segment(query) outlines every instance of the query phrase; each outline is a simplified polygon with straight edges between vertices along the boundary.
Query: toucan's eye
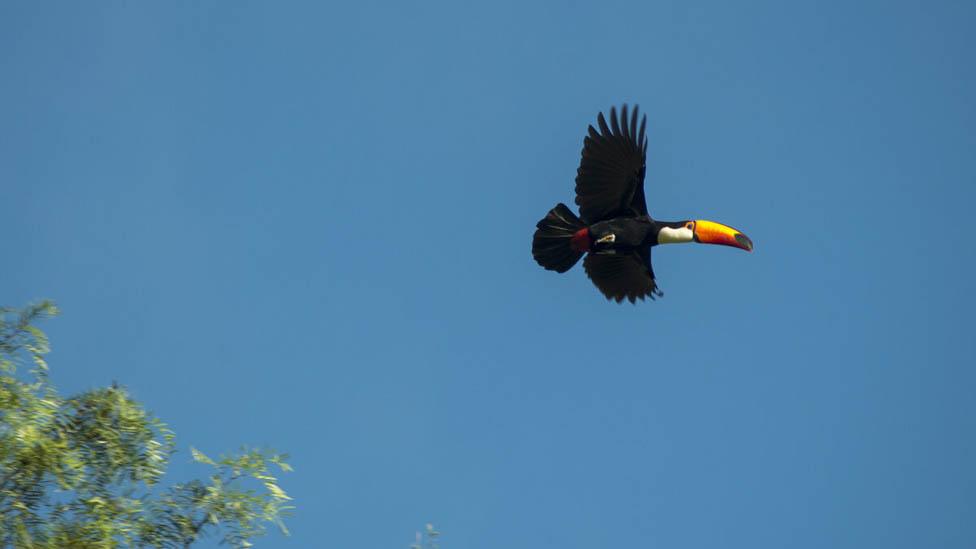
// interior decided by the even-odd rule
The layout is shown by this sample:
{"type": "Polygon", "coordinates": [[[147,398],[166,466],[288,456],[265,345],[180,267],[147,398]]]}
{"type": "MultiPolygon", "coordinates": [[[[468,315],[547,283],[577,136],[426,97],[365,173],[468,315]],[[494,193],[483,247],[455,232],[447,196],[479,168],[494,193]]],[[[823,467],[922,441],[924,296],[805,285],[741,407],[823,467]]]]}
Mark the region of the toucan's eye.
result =
{"type": "Polygon", "coordinates": [[[686,228],[691,229],[695,228],[694,227],[694,223],[690,222],[686,224],[686,228]]]}

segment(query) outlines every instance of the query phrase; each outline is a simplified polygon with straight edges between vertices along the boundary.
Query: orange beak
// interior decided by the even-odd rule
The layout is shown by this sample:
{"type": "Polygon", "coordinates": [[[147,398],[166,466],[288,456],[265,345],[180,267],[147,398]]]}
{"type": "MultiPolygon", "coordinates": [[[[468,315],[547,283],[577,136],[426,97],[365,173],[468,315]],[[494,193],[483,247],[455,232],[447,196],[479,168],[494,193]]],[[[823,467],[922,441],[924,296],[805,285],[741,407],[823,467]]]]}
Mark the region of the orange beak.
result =
{"type": "Polygon", "coordinates": [[[696,220],[695,223],[694,233],[695,241],[702,243],[724,245],[739,248],[751,252],[753,249],[753,243],[748,237],[736,229],[731,227],[707,220],[696,220]]]}

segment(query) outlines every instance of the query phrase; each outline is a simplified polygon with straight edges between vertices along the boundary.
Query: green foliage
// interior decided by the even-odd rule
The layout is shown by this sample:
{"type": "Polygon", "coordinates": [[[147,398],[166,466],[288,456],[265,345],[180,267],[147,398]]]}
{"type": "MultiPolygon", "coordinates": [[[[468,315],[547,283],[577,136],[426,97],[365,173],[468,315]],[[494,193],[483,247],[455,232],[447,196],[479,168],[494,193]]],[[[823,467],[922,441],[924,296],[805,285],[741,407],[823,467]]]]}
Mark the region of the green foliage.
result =
{"type": "Polygon", "coordinates": [[[47,548],[186,547],[212,534],[233,547],[251,547],[251,540],[265,532],[264,524],[273,523],[287,535],[282,519],[290,510],[288,495],[279,487],[271,466],[288,473],[287,456],[264,450],[249,449],[214,460],[191,448],[194,460],[213,469],[207,478],[161,488],[160,483],[176,446],[173,433],[117,385],[86,392],[70,398],[61,397],[49,382],[45,355],[49,350],[48,338],[33,325],[37,320],[58,314],[53,303],[44,302],[19,310],[0,308],[0,547],[47,548]]]}
{"type": "Polygon", "coordinates": [[[439,549],[439,540],[441,533],[435,529],[431,523],[426,524],[424,533],[418,532],[416,533],[415,542],[410,545],[410,549],[439,549]]]}

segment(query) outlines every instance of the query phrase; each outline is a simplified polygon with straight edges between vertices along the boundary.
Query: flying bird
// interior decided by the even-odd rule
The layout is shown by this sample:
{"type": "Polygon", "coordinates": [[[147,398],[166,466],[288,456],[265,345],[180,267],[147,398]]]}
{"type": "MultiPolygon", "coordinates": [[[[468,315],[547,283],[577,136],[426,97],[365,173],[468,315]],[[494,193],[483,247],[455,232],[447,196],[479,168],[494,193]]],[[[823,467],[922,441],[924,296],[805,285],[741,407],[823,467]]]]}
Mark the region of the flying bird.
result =
{"type": "Polygon", "coordinates": [[[664,296],[656,282],[651,261],[651,250],[655,245],[693,242],[731,246],[752,252],[753,242],[737,229],[708,220],[658,221],[649,216],[646,204],[644,186],[646,167],[646,115],[642,117],[638,128],[638,107],[628,114],[627,105],[623,105],[618,118],[615,108],[610,109],[609,126],[602,112],[597,116],[598,130],[590,125],[584,143],[575,186],[579,217],[566,204],[558,203],[536,226],[532,248],[533,257],[545,269],[562,273],[568,271],[585,255],[583,266],[588,277],[607,299],[619,302],[664,296]]]}

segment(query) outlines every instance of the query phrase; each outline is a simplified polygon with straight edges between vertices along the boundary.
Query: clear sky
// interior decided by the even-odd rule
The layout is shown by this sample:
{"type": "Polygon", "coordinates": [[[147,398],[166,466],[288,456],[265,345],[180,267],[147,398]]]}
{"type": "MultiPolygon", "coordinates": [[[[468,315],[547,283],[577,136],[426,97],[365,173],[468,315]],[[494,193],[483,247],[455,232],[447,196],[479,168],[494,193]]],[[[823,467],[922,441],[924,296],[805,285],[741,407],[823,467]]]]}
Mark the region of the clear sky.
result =
{"type": "Polygon", "coordinates": [[[976,9],[972,2],[526,2],[5,2],[0,5],[0,232],[3,236],[2,303],[16,306],[41,297],[55,298],[65,314],[43,325],[53,339],[53,380],[67,393],[119,381],[177,432],[182,449],[172,468],[176,477],[204,472],[190,463],[189,445],[213,454],[264,443],[292,453],[296,471],[282,480],[298,506],[290,538],[273,535],[259,547],[404,548],[428,520],[444,531],[443,549],[724,548],[970,548],[976,546],[976,436],[973,207],[976,196],[976,9]],[[584,131],[599,111],[627,101],[648,113],[648,202],[652,215],[664,219],[707,218],[733,225],[754,239],[756,252],[692,245],[655,249],[655,269],[665,298],[635,306],[607,303],[578,267],[564,275],[543,271],[529,255],[534,223],[559,200],[570,204],[584,131]]]}

